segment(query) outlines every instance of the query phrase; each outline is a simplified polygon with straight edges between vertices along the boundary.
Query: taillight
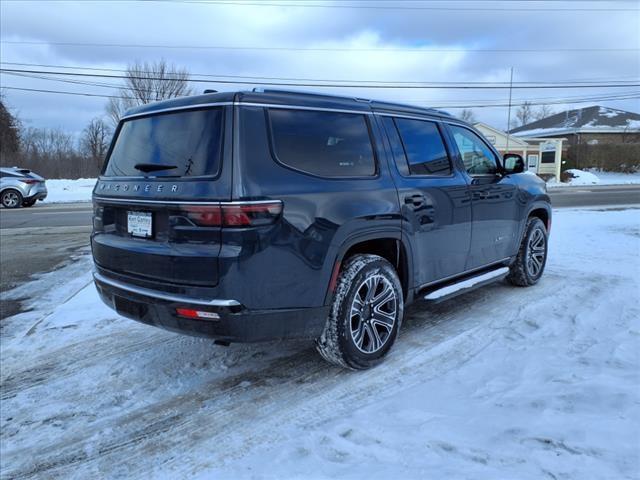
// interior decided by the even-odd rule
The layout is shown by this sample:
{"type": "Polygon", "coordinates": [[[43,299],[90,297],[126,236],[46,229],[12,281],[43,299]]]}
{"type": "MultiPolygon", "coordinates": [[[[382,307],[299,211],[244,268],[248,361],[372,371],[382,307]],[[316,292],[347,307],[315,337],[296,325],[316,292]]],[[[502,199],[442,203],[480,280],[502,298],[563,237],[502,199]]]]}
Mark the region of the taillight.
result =
{"type": "Polygon", "coordinates": [[[39,183],[39,181],[34,179],[26,179],[28,178],[22,179],[22,177],[19,181],[26,184],[35,184],[39,183]]]}
{"type": "Polygon", "coordinates": [[[282,212],[282,201],[262,201],[260,202],[236,202],[224,203],[209,206],[189,205],[181,206],[181,209],[195,225],[204,226],[245,227],[268,225],[274,223],[282,212]]]}
{"type": "Polygon", "coordinates": [[[193,221],[196,225],[203,226],[221,226],[222,222],[222,215],[220,205],[210,206],[192,206],[190,205],[181,207],[182,211],[187,214],[188,218],[193,221]]]}

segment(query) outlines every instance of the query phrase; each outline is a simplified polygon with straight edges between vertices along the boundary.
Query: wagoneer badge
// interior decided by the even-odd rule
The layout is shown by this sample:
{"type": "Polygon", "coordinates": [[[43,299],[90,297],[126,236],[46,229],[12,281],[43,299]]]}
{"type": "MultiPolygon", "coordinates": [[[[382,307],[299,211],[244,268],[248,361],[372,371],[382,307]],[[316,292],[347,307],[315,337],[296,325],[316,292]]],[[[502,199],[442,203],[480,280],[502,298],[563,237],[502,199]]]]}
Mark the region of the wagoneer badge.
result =
{"type": "MultiPolygon", "coordinates": [[[[141,190],[145,192],[155,191],[157,192],[161,192],[165,191],[165,185],[161,183],[155,185],[155,189],[153,184],[114,184],[101,182],[100,186],[100,190],[113,190],[118,191],[122,188],[123,191],[127,191],[131,188],[132,192],[137,192],[141,190]]],[[[170,190],[170,192],[174,193],[178,191],[178,184],[172,184],[170,190]]]]}

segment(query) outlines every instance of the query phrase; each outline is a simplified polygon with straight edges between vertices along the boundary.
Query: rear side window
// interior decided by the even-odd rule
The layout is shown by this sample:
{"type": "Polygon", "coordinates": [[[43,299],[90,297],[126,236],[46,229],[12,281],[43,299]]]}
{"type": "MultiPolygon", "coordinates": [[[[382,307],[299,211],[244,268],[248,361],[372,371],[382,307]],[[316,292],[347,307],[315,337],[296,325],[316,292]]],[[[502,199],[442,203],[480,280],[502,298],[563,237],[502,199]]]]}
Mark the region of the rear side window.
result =
{"type": "Polygon", "coordinates": [[[373,176],[376,171],[373,150],[365,115],[331,112],[278,109],[271,109],[269,113],[275,155],[280,162],[297,170],[324,177],[346,177],[373,176]]]}
{"type": "Polygon", "coordinates": [[[451,174],[451,167],[447,152],[442,138],[436,123],[428,121],[416,120],[400,118],[396,118],[395,122],[403,144],[408,164],[409,170],[411,175],[447,175],[451,174]]]}
{"type": "Polygon", "coordinates": [[[125,121],[120,129],[103,175],[108,177],[123,176],[139,176],[144,175],[164,177],[212,176],[217,174],[220,167],[222,151],[222,125],[223,113],[221,107],[203,110],[189,111],[154,115],[125,121]]]}

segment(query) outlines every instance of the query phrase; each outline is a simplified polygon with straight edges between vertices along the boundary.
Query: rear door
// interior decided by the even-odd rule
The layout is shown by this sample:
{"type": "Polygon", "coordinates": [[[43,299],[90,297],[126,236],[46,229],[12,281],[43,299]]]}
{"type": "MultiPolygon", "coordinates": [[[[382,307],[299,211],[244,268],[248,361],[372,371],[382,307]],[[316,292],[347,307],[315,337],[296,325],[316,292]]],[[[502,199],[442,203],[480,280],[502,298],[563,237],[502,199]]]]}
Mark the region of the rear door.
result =
{"type": "Polygon", "coordinates": [[[441,133],[441,127],[436,120],[379,115],[387,135],[395,163],[391,170],[397,187],[402,214],[403,234],[407,232],[413,251],[416,286],[422,286],[464,272],[471,239],[471,208],[468,187],[463,175],[453,165],[441,133]]]}
{"type": "Polygon", "coordinates": [[[473,215],[472,240],[467,269],[477,268],[506,259],[515,253],[520,220],[520,207],[517,196],[518,188],[512,176],[503,176],[500,171],[498,155],[483,138],[471,129],[461,125],[448,124],[452,148],[462,164],[470,186],[473,215]]]}
{"type": "Polygon", "coordinates": [[[103,172],[94,191],[94,233],[92,239],[94,258],[97,266],[109,272],[147,280],[198,286],[215,286],[218,281],[218,259],[221,236],[219,202],[231,200],[231,162],[223,160],[230,155],[231,147],[230,129],[232,109],[223,106],[203,109],[171,111],[125,119],[118,128],[103,172]]]}

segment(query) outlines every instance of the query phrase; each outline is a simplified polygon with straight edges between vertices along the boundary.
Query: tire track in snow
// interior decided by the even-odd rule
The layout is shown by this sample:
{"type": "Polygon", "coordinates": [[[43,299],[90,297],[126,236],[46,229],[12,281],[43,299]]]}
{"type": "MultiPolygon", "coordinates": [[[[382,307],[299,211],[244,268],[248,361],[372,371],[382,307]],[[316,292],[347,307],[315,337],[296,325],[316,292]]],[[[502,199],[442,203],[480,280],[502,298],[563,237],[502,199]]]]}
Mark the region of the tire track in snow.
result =
{"type": "MultiPolygon", "coordinates": [[[[144,458],[162,456],[177,449],[185,455],[195,455],[194,462],[198,463],[197,454],[188,453],[190,449],[197,449],[205,438],[209,444],[222,446],[225,454],[218,460],[240,456],[259,443],[278,440],[278,426],[284,422],[304,423],[330,408],[333,415],[343,413],[354,405],[371,400],[372,391],[381,390],[387,394],[410,384],[412,377],[397,374],[428,366],[430,378],[444,374],[470,360],[492,342],[501,332],[467,316],[474,309],[482,309],[485,317],[487,313],[504,314],[502,301],[492,306],[497,288],[502,294],[510,290],[500,285],[471,293],[452,301],[433,306],[419,306],[410,309],[397,347],[385,364],[371,371],[359,373],[343,372],[327,365],[310,349],[274,360],[265,367],[205,383],[200,389],[172,397],[146,408],[135,410],[124,415],[102,418],[87,431],[64,435],[36,449],[14,450],[10,457],[22,460],[11,466],[10,478],[27,478],[37,476],[73,476],[76,468],[105,470],[120,465],[130,475],[149,475],[144,458]],[[474,329],[489,330],[480,339],[470,334],[474,329]],[[242,443],[231,455],[225,446],[242,443]],[[427,315],[436,318],[426,322],[422,318],[427,315]],[[101,437],[95,442],[90,440],[97,435],[101,437]]],[[[507,302],[517,298],[519,303],[540,295],[539,288],[533,291],[517,290],[502,298],[507,302]]],[[[551,291],[558,287],[548,282],[544,289],[551,291]]],[[[175,465],[178,460],[164,461],[162,466],[175,465]]]]}
{"type": "Polygon", "coordinates": [[[145,351],[160,345],[168,345],[180,343],[189,343],[190,337],[170,336],[165,332],[157,331],[151,335],[144,337],[139,341],[132,341],[130,332],[125,331],[108,334],[98,338],[93,337],[87,341],[79,342],[30,359],[28,368],[12,372],[11,366],[3,365],[3,373],[10,372],[0,380],[1,390],[0,400],[7,400],[14,397],[20,392],[42,385],[48,382],[60,380],[86,370],[98,362],[103,362],[126,355],[145,351]]]}

